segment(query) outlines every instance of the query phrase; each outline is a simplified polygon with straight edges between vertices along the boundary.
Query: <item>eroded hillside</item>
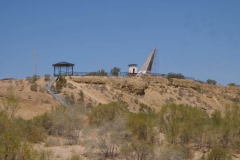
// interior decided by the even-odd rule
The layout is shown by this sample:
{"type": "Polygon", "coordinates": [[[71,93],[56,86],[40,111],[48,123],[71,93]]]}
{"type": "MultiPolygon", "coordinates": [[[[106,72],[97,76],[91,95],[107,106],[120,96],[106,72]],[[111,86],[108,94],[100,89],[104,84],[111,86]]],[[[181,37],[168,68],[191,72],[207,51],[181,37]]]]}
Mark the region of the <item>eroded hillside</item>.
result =
{"type": "Polygon", "coordinates": [[[239,103],[240,99],[240,87],[226,86],[219,86],[207,84],[203,84],[189,80],[179,79],[168,79],[161,77],[138,77],[124,78],[108,77],[87,76],[83,77],[67,77],[67,82],[73,85],[72,89],[68,88],[64,88],[64,92],[77,92],[81,90],[84,94],[84,99],[86,103],[91,103],[96,106],[99,103],[108,103],[112,101],[116,101],[121,100],[127,102],[131,106],[130,110],[134,112],[141,110],[148,110],[149,108],[159,110],[162,105],[167,103],[186,104],[193,106],[199,107],[209,111],[218,110],[224,111],[225,106],[229,105],[233,103],[239,103]]]}
{"type": "MultiPolygon", "coordinates": [[[[133,112],[144,111],[159,110],[161,106],[168,103],[185,104],[201,108],[210,112],[214,110],[218,110],[223,111],[226,106],[231,104],[240,102],[240,87],[228,86],[219,86],[207,84],[203,84],[189,80],[179,79],[168,79],[161,77],[112,77],[90,76],[86,76],[82,77],[78,76],[74,76],[70,77],[66,77],[67,84],[58,95],[70,101],[75,102],[80,101],[84,102],[86,106],[95,106],[99,104],[106,104],[113,101],[123,101],[129,104],[129,110],[133,112]]],[[[5,98],[11,93],[19,97],[20,108],[18,114],[25,119],[29,119],[33,117],[44,113],[51,110],[52,107],[60,104],[46,91],[45,86],[48,83],[41,78],[36,81],[37,87],[37,91],[32,91],[31,88],[32,83],[26,79],[16,80],[12,79],[0,81],[0,100],[2,104],[5,98]]]]}
{"type": "Polygon", "coordinates": [[[59,105],[59,102],[52,98],[52,96],[48,94],[45,88],[46,81],[45,83],[44,78],[41,78],[36,81],[37,86],[35,87],[37,91],[32,91],[30,87],[34,84],[30,80],[24,79],[16,80],[12,79],[2,80],[0,82],[0,105],[1,107],[3,103],[5,103],[8,96],[13,94],[14,96],[18,97],[18,104],[19,108],[17,114],[25,119],[30,119],[38,115],[41,115],[47,111],[50,111],[52,107],[59,105]]]}

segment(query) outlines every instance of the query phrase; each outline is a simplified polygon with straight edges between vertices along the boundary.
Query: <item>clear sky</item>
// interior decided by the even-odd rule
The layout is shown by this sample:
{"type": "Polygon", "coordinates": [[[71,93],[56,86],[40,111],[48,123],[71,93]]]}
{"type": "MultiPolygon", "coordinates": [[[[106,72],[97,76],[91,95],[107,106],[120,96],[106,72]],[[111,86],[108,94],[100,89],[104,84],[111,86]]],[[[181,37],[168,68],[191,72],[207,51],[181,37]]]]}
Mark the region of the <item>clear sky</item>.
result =
{"type": "Polygon", "coordinates": [[[45,74],[53,74],[53,69],[52,64],[63,61],[66,61],[75,64],[75,71],[96,71],[102,69],[109,71],[115,66],[121,68],[121,71],[127,71],[129,64],[134,63],[138,64],[140,68],[152,50],[156,45],[159,55],[159,72],[165,74],[170,72],[177,73],[181,73],[186,76],[205,81],[208,79],[214,79],[220,84],[227,84],[231,82],[240,84],[240,0],[0,0],[0,78],[23,78],[34,75],[34,48],[36,48],[37,58],[37,74],[41,76],[45,74]]]}

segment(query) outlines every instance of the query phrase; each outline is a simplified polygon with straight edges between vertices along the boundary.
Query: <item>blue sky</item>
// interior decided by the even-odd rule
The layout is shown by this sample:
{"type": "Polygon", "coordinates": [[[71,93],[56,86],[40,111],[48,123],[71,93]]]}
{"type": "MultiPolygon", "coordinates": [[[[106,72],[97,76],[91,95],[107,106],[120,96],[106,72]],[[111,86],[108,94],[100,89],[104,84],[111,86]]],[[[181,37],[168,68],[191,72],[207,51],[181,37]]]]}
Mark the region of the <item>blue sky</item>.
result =
{"type": "Polygon", "coordinates": [[[234,0],[126,0],[11,0],[0,0],[0,79],[8,77],[19,78],[23,78],[34,75],[34,48],[36,49],[37,55],[37,74],[41,76],[45,74],[53,74],[53,69],[52,64],[62,61],[66,61],[75,64],[75,71],[96,71],[102,69],[109,71],[115,66],[121,68],[121,71],[127,71],[128,64],[133,63],[138,64],[140,68],[151,51],[156,46],[158,50],[159,58],[159,72],[164,74],[171,72],[178,73],[201,80],[214,79],[220,84],[227,84],[231,82],[240,84],[240,73],[239,69],[240,55],[240,0],[234,0]]]}

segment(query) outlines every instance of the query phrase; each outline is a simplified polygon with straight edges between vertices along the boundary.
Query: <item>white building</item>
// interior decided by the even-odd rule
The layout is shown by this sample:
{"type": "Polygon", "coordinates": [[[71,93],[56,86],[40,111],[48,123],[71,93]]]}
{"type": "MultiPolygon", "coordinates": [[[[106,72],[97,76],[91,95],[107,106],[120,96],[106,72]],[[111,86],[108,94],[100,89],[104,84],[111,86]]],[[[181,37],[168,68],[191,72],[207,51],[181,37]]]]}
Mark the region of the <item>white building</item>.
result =
{"type": "Polygon", "coordinates": [[[128,68],[129,66],[128,73],[133,74],[137,74],[138,73],[137,64],[130,64],[129,63],[128,68]]]}

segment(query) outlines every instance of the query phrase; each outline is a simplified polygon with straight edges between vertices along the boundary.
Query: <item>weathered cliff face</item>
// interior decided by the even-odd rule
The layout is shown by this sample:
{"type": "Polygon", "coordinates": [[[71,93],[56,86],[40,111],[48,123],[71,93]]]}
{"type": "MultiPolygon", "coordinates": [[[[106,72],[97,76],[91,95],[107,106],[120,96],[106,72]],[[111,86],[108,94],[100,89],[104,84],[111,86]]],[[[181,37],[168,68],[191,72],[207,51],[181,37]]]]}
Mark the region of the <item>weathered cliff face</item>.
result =
{"type": "MultiPolygon", "coordinates": [[[[83,93],[84,92],[88,93],[88,90],[97,86],[105,86],[110,89],[101,94],[108,96],[105,100],[107,102],[120,99],[126,101],[136,111],[145,105],[155,109],[159,109],[161,105],[168,103],[186,104],[202,108],[209,111],[216,110],[224,110],[225,106],[234,103],[240,103],[240,87],[224,86],[218,86],[206,84],[203,84],[189,80],[181,79],[168,79],[161,77],[126,77],[122,78],[110,77],[94,77],[87,76],[83,77],[71,77],[68,82],[73,82],[77,85],[82,86],[83,93]],[[88,89],[83,87],[83,86],[88,84],[88,89]]],[[[96,94],[101,95],[96,90],[96,94]]]]}
{"type": "Polygon", "coordinates": [[[147,87],[148,85],[145,81],[141,81],[141,79],[140,77],[132,78],[127,78],[129,79],[123,78],[109,77],[91,76],[87,76],[83,77],[72,77],[72,79],[74,82],[90,84],[101,85],[108,85],[114,88],[115,89],[130,93],[132,93],[138,95],[144,95],[144,91],[147,87]]]}

